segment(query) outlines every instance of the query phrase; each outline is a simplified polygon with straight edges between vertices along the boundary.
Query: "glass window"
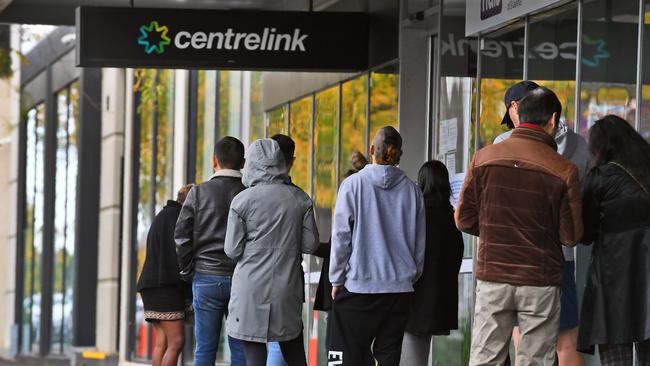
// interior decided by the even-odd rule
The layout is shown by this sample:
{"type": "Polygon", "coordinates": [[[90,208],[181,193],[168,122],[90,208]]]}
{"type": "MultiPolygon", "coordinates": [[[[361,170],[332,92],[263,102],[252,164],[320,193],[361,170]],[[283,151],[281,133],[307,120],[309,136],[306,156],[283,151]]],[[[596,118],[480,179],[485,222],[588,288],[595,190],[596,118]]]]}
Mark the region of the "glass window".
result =
{"type": "Polygon", "coordinates": [[[530,34],[529,38],[530,42],[528,60],[529,79],[549,88],[555,92],[563,106],[561,119],[570,129],[574,129],[575,123],[575,98],[576,84],[575,80],[576,58],[577,9],[574,5],[544,14],[543,18],[531,19],[529,28],[530,34]]]}
{"type": "MultiPolygon", "coordinates": [[[[339,101],[339,87],[334,87],[315,94],[314,148],[313,198],[315,214],[321,242],[326,242],[330,239],[332,218],[336,199],[337,185],[336,174],[337,160],[339,101]]],[[[326,346],[323,338],[312,340],[318,344],[310,351],[318,354],[310,354],[310,358],[317,358],[320,364],[327,364],[326,346]]],[[[312,334],[319,329],[325,330],[327,318],[325,314],[318,314],[310,311],[312,318],[312,334]]],[[[305,256],[311,263],[309,268],[314,277],[319,276],[322,260],[315,256],[305,256]]],[[[309,305],[312,310],[318,283],[317,281],[310,281],[309,291],[309,305]]]]}
{"type": "Polygon", "coordinates": [[[500,125],[507,109],[504,104],[504,96],[507,89],[521,80],[523,76],[523,50],[524,28],[519,25],[505,29],[484,38],[481,52],[482,64],[480,124],[479,147],[483,147],[492,143],[497,136],[507,130],[506,125],[500,125]]]}
{"type": "Polygon", "coordinates": [[[371,72],[370,107],[370,139],[374,138],[377,131],[384,126],[392,126],[398,129],[398,108],[399,86],[399,74],[398,65],[395,64],[376,71],[371,72]]]}
{"type": "Polygon", "coordinates": [[[251,72],[250,102],[250,120],[249,141],[252,142],[258,139],[264,138],[265,127],[264,124],[264,117],[262,101],[262,72],[251,72]]]}
{"type": "Polygon", "coordinates": [[[634,125],[636,108],[636,72],[639,0],[592,0],[584,3],[582,45],[582,58],[581,62],[582,78],[580,102],[581,118],[579,122],[579,131],[585,136],[589,128],[595,121],[609,114],[616,114],[634,125]]]}
{"type": "Polygon", "coordinates": [[[646,140],[650,142],[650,66],[647,65],[650,61],[650,0],[645,0],[644,27],[643,68],[642,89],[641,112],[640,130],[639,131],[646,140]]]}
{"type": "Polygon", "coordinates": [[[464,273],[459,275],[459,280],[458,293],[459,297],[458,314],[458,329],[451,331],[449,336],[441,336],[433,337],[433,345],[434,349],[433,354],[435,360],[433,364],[437,366],[443,366],[468,365],[471,347],[471,321],[473,314],[473,296],[474,292],[473,275],[470,273],[464,273]]]}
{"type": "Polygon", "coordinates": [[[26,117],[26,178],[25,182],[26,196],[24,238],[24,277],[22,309],[22,354],[38,352],[40,339],[41,299],[41,279],[44,217],[44,173],[45,105],[41,103],[27,112],[26,117]]]}
{"type": "Polygon", "coordinates": [[[309,194],[311,193],[310,185],[311,177],[312,119],[312,105],[313,99],[311,95],[290,104],[290,119],[289,124],[290,128],[289,135],[294,141],[296,146],[295,153],[295,160],[292,169],[290,173],[293,183],[309,194]]]}
{"type": "Polygon", "coordinates": [[[241,135],[242,105],[242,71],[219,71],[219,137],[231,136],[240,139],[241,135]]]}
{"type": "MultiPolygon", "coordinates": [[[[452,201],[457,200],[464,178],[463,174],[469,165],[474,146],[475,114],[477,83],[476,79],[478,42],[476,38],[465,38],[465,6],[463,2],[454,6],[443,6],[443,16],[441,26],[441,58],[439,88],[439,111],[438,122],[433,132],[437,135],[432,138],[435,146],[434,157],[446,165],[450,173],[452,189],[452,201]]],[[[474,240],[470,235],[464,235],[465,243],[465,257],[472,257],[474,240]]],[[[473,301],[471,297],[464,301],[473,301]]],[[[471,336],[467,332],[466,337],[471,336]]]]}
{"type": "MultiPolygon", "coordinates": [[[[139,278],[146,255],[146,237],[154,216],[173,195],[172,179],[173,157],[173,132],[174,72],[170,70],[141,69],[135,71],[136,81],[134,88],[136,105],[135,120],[138,146],[134,147],[139,153],[137,176],[137,184],[138,200],[136,204],[136,228],[133,252],[136,256],[136,267],[133,273],[132,284],[139,278]]],[[[133,331],[132,358],[142,360],[150,359],[155,335],[152,328],[144,319],[143,303],[139,293],[134,293],[132,298],[135,303],[132,319],[134,327],[133,331]]]]}
{"type": "Polygon", "coordinates": [[[65,349],[71,345],[72,339],[72,320],[73,300],[75,220],[78,162],[77,134],[78,128],[78,84],[75,82],[68,87],[58,92],[56,96],[57,104],[57,141],[55,189],[54,246],[53,291],[51,349],[52,353],[63,353],[65,349]]]}
{"type": "MultiPolygon", "coordinates": [[[[474,143],[473,139],[475,127],[475,101],[477,89],[476,73],[478,44],[476,38],[465,38],[465,1],[448,6],[449,1],[443,4],[443,15],[439,40],[441,53],[440,78],[438,82],[439,96],[438,113],[432,136],[434,157],[444,163],[449,170],[452,189],[452,201],[457,200],[460,189],[464,179],[464,173],[469,165],[474,143]]],[[[471,339],[471,323],[473,299],[473,282],[471,273],[459,274],[458,313],[458,329],[451,331],[449,336],[433,338],[433,365],[459,366],[468,364],[471,339]]],[[[464,257],[471,259],[476,238],[463,234],[465,252],[464,257]]]]}
{"type": "Polygon", "coordinates": [[[198,75],[197,106],[196,141],[196,171],[195,182],[202,182],[210,177],[213,172],[213,164],[212,160],[214,145],[217,140],[218,134],[216,112],[218,93],[217,81],[218,71],[213,71],[199,70],[198,75]]]}
{"type": "Polygon", "coordinates": [[[333,87],[315,95],[314,155],[313,196],[315,207],[315,213],[320,235],[320,240],[324,242],[328,241],[331,233],[331,222],[335,201],[337,184],[336,175],[338,135],[339,95],[339,87],[333,87]]]}
{"type": "Polygon", "coordinates": [[[368,97],[368,75],[365,74],[352,80],[343,83],[341,87],[341,122],[340,135],[341,143],[339,167],[339,181],[343,180],[347,171],[351,168],[350,159],[352,154],[358,151],[367,155],[368,147],[366,146],[368,97]]]}
{"type": "Polygon", "coordinates": [[[288,130],[287,123],[288,109],[287,105],[283,105],[268,112],[267,116],[268,120],[268,128],[267,137],[270,137],[276,134],[287,134],[288,130]]]}

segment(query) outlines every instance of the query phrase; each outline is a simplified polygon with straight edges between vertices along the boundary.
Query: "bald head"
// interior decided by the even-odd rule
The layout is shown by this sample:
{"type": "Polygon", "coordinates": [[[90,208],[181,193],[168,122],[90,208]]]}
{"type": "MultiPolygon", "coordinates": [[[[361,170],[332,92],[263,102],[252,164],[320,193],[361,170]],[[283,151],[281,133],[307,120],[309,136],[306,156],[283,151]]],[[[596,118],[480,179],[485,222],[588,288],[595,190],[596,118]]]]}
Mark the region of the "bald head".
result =
{"type": "Polygon", "coordinates": [[[398,165],[402,154],[402,140],[401,136],[397,130],[389,125],[380,129],[375,136],[371,148],[371,155],[375,164],[386,165],[398,165]]]}

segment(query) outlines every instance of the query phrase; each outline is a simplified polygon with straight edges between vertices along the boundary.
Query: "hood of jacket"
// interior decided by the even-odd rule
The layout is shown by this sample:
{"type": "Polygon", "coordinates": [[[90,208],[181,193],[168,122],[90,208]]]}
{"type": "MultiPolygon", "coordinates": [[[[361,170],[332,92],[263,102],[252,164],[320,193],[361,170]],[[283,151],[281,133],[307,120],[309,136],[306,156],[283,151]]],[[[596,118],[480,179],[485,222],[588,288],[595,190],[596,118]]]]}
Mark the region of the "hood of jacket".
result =
{"type": "Polygon", "coordinates": [[[400,169],[394,166],[390,165],[369,164],[361,170],[359,174],[366,176],[374,185],[383,189],[391,189],[407,178],[406,174],[400,169]]]}
{"type": "Polygon", "coordinates": [[[261,139],[252,143],[249,147],[245,164],[242,182],[247,187],[251,187],[259,184],[278,183],[289,183],[289,178],[287,174],[287,168],[281,151],[277,142],[271,139],[261,139]]]}

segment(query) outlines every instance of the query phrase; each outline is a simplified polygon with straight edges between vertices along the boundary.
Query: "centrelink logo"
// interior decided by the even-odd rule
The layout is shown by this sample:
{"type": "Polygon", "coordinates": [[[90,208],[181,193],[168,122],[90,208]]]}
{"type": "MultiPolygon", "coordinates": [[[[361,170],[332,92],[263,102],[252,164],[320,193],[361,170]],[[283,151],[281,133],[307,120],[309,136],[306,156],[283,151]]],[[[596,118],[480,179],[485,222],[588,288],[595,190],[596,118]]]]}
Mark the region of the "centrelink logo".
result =
{"type": "Polygon", "coordinates": [[[190,48],[197,50],[207,49],[226,50],[234,50],[245,49],[249,51],[286,51],[293,52],[297,51],[306,52],[305,41],[308,37],[307,33],[302,35],[300,28],[295,28],[293,33],[277,33],[276,28],[264,28],[261,33],[252,32],[248,33],[236,32],[230,27],[224,32],[199,32],[180,31],[173,35],[173,43],[168,35],[170,31],[167,26],[162,26],[157,21],[153,21],[140,27],[140,36],[137,43],[143,45],[146,54],[161,54],[165,52],[165,47],[171,44],[181,50],[190,48]]]}
{"type": "Polygon", "coordinates": [[[168,31],[169,31],[167,26],[159,26],[158,21],[152,21],[147,25],[142,25],[140,28],[140,36],[138,39],[138,44],[143,45],[146,53],[151,54],[155,52],[158,54],[162,54],[165,50],[165,46],[169,45],[171,40],[167,35],[168,31]],[[154,39],[157,34],[158,39],[154,39]]]}
{"type": "Polygon", "coordinates": [[[483,20],[492,17],[501,13],[502,9],[502,0],[480,0],[480,19],[483,20]]]}

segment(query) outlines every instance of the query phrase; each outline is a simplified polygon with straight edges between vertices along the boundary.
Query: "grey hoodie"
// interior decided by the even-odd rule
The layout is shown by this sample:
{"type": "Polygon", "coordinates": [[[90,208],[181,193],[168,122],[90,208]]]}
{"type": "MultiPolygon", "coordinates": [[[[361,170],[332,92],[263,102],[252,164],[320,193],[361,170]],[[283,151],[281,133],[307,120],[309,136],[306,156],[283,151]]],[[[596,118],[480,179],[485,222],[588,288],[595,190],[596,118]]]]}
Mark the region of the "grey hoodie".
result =
{"type": "Polygon", "coordinates": [[[329,277],[333,285],[344,285],[348,291],[358,293],[401,293],[413,291],[413,285],[421,275],[423,268],[426,236],[425,227],[425,209],[423,195],[419,187],[409,179],[398,167],[372,164],[344,180],[338,193],[333,222],[329,277]]]}
{"type": "Polygon", "coordinates": [[[304,296],[303,275],[301,267],[302,253],[312,253],[319,247],[318,234],[314,218],[311,199],[299,188],[289,183],[286,167],[277,142],[269,139],[255,141],[249,148],[243,179],[244,184],[250,187],[235,197],[231,203],[224,248],[226,254],[237,262],[233,276],[227,323],[228,334],[235,338],[254,342],[283,341],[295,339],[302,333],[302,305],[304,296]]]}

